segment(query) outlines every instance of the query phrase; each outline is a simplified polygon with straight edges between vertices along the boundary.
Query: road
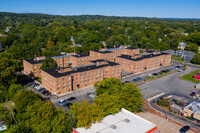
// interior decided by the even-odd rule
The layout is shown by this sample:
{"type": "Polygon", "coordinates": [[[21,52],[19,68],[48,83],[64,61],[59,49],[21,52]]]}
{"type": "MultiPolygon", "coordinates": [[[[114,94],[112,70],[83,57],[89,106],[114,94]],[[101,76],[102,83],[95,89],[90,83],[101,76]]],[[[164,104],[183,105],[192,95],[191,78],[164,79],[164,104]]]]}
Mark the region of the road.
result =
{"type": "Polygon", "coordinates": [[[150,101],[149,100],[149,104],[155,109],[165,114],[167,118],[168,117],[169,117],[181,123],[185,123],[184,124],[194,128],[200,131],[200,124],[197,123],[189,120],[187,118],[180,116],[168,111],[166,111],[163,109],[159,107],[155,104],[157,100],[160,100],[158,98],[150,101]]]}

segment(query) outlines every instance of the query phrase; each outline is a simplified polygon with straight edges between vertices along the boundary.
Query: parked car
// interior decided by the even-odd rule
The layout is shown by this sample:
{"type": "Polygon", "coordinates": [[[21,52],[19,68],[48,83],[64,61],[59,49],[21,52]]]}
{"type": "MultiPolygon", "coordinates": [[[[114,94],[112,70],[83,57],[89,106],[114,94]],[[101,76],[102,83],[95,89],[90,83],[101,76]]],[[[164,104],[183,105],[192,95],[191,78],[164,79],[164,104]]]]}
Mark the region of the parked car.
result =
{"type": "Polygon", "coordinates": [[[167,73],[167,71],[166,70],[162,70],[159,72],[167,73]]]}
{"type": "Polygon", "coordinates": [[[133,79],[134,82],[138,82],[138,80],[137,79],[133,79]]]}
{"type": "Polygon", "coordinates": [[[180,129],[180,133],[185,133],[191,128],[189,126],[185,126],[180,129]]]}
{"type": "Polygon", "coordinates": [[[149,74],[146,76],[153,77],[153,75],[151,74],[149,74]]]}
{"type": "Polygon", "coordinates": [[[73,97],[71,97],[66,100],[70,101],[75,100],[77,98],[73,97]]]}
{"type": "Polygon", "coordinates": [[[142,81],[144,79],[140,77],[135,78],[140,81],[142,81]]]}
{"type": "Polygon", "coordinates": [[[196,94],[196,92],[192,92],[190,95],[192,97],[194,97],[196,94]]]}
{"type": "Polygon", "coordinates": [[[182,72],[184,70],[180,69],[179,68],[178,72],[182,72]]]}
{"type": "Polygon", "coordinates": [[[66,107],[71,108],[69,107],[73,104],[68,102],[62,106],[66,107]]]}
{"type": "Polygon", "coordinates": [[[125,81],[125,83],[130,83],[130,81],[125,81]]]}
{"type": "Polygon", "coordinates": [[[36,85],[35,88],[36,89],[38,90],[42,88],[42,86],[40,85],[36,85]]]}
{"type": "Polygon", "coordinates": [[[97,97],[93,94],[89,94],[88,96],[93,99],[93,98],[97,97]]]}
{"type": "Polygon", "coordinates": [[[58,103],[62,106],[68,103],[68,102],[65,98],[64,100],[60,100],[58,103]]]}
{"type": "Polygon", "coordinates": [[[177,70],[175,69],[177,68],[171,68],[168,70],[173,71],[177,70]]]}
{"type": "Polygon", "coordinates": [[[176,66],[176,69],[180,69],[182,67],[180,66],[176,66]]]}
{"type": "Polygon", "coordinates": [[[42,94],[47,96],[52,94],[47,90],[46,90],[42,92],[42,94]]]}
{"type": "Polygon", "coordinates": [[[39,92],[43,93],[41,92],[45,91],[47,91],[43,88],[39,89],[39,92]]]}
{"type": "Polygon", "coordinates": [[[158,73],[154,73],[151,75],[155,76],[158,76],[158,73]]]}

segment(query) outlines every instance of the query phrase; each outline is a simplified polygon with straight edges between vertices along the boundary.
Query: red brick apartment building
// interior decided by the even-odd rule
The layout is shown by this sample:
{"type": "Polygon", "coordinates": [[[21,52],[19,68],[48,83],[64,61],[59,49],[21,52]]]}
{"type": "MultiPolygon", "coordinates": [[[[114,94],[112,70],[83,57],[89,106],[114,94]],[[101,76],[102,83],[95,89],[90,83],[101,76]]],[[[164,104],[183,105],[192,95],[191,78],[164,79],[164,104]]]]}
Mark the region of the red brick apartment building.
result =
{"type": "MultiPolygon", "coordinates": [[[[77,53],[67,53],[66,55],[54,56],[50,57],[56,61],[58,66],[63,67],[71,66],[74,67],[83,65],[90,64],[89,59],[90,61],[90,56],[77,53]]],[[[29,59],[24,59],[23,61],[24,73],[27,75],[33,74],[35,78],[36,77],[41,77],[41,72],[40,67],[42,64],[42,62],[45,58],[45,56],[40,56],[42,57],[37,57],[29,59]]]]}
{"type": "Polygon", "coordinates": [[[97,81],[99,81],[107,77],[112,77],[121,78],[121,70],[129,71],[130,72],[135,73],[154,68],[158,67],[163,66],[169,65],[171,61],[171,54],[163,53],[159,51],[153,50],[146,50],[140,55],[140,49],[133,48],[122,46],[118,48],[106,49],[102,49],[98,51],[90,51],[90,56],[76,53],[67,53],[66,55],[54,56],[51,57],[57,62],[59,68],[54,68],[42,70],[40,68],[42,62],[45,58],[45,56],[28,59],[23,60],[24,69],[24,73],[28,75],[32,74],[36,77],[42,77],[42,85],[47,89],[53,93],[57,94],[61,94],[83,87],[93,85],[97,81]]]}
{"type": "Polygon", "coordinates": [[[134,56],[126,55],[117,56],[115,62],[119,63],[121,66],[122,70],[128,71],[134,73],[142,72],[142,71],[154,68],[158,68],[157,67],[170,65],[171,61],[171,54],[161,53],[157,53],[153,54],[138,55],[134,56]]]}
{"type": "Polygon", "coordinates": [[[115,61],[115,59],[117,56],[121,56],[122,54],[127,55],[134,55],[139,54],[140,50],[141,49],[126,47],[127,46],[122,46],[118,48],[114,48],[108,49],[106,48],[98,50],[100,51],[95,50],[97,51],[90,51],[90,56],[91,60],[104,59],[104,60],[115,61]]]}
{"type": "Polygon", "coordinates": [[[63,67],[53,68],[42,70],[42,86],[47,89],[51,92],[55,94],[61,94],[81,88],[87,86],[94,85],[95,83],[96,82],[101,80],[105,78],[115,77],[116,78],[121,78],[121,68],[119,64],[113,62],[107,61],[100,59],[101,60],[97,60],[91,61],[90,65],[74,67],[63,67]]]}

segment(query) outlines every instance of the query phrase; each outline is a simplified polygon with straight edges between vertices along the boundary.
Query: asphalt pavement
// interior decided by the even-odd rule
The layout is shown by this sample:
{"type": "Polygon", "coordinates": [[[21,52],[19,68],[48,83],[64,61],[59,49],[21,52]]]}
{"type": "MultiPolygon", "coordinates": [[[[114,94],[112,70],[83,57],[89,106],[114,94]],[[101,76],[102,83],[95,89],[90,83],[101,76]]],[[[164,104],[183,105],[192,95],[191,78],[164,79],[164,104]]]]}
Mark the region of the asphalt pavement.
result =
{"type": "Polygon", "coordinates": [[[191,98],[190,95],[191,92],[196,92],[200,91],[194,88],[196,87],[193,87],[197,84],[195,83],[181,79],[178,77],[180,76],[195,70],[197,70],[197,68],[190,67],[184,71],[180,72],[176,72],[166,76],[150,81],[148,81],[143,84],[138,85],[137,87],[140,88],[144,99],[147,99],[158,94],[163,92],[166,94],[170,94],[177,95],[188,98],[191,98]]]}

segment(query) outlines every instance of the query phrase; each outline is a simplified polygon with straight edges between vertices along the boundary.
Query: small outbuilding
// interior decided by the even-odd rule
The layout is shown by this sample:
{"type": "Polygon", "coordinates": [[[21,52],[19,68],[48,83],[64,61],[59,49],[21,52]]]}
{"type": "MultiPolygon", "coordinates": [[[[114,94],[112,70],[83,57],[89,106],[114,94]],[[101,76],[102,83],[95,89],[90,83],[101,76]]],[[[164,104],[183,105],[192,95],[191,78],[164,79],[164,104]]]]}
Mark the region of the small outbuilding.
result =
{"type": "Polygon", "coordinates": [[[200,72],[196,73],[198,74],[194,74],[194,79],[196,79],[200,80],[200,72]]]}
{"type": "Polygon", "coordinates": [[[196,84],[196,88],[199,89],[200,89],[200,83],[198,84],[196,84]]]}

